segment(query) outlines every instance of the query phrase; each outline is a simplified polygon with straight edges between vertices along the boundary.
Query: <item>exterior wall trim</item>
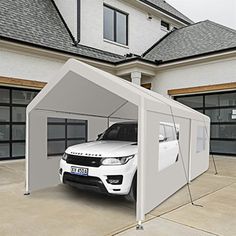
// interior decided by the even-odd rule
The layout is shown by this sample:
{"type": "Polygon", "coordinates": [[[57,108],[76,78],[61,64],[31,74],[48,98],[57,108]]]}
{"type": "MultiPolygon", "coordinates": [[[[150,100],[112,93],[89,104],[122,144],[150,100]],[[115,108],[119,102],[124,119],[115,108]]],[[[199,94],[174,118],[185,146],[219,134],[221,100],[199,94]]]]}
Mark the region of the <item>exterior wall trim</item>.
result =
{"type": "MultiPolygon", "coordinates": [[[[26,80],[18,78],[6,77],[0,76],[0,85],[3,86],[11,86],[32,88],[41,90],[47,83],[45,82],[30,80],[26,80]]],[[[147,89],[151,89],[151,83],[144,83],[146,84],[142,84],[141,86],[147,89]]]]}
{"type": "Polygon", "coordinates": [[[200,93],[210,92],[226,90],[231,90],[236,89],[236,82],[231,82],[233,83],[228,83],[212,85],[203,86],[191,87],[186,88],[174,89],[168,90],[168,95],[172,96],[179,95],[189,94],[200,93]]]}
{"type": "Polygon", "coordinates": [[[141,62],[147,65],[155,66],[156,71],[164,69],[168,69],[173,67],[178,66],[186,65],[207,60],[216,60],[224,58],[233,57],[236,55],[236,48],[232,48],[218,51],[215,51],[211,53],[207,53],[202,55],[198,55],[186,58],[183,58],[175,60],[157,63],[157,62],[147,60],[141,57],[134,57],[116,62],[111,62],[105,61],[101,59],[87,58],[87,56],[84,56],[66,52],[49,48],[42,47],[37,45],[32,45],[31,43],[21,42],[16,40],[8,39],[0,39],[0,43],[9,47],[27,49],[31,51],[38,52],[43,52],[48,55],[53,55],[65,58],[69,58],[73,57],[74,58],[82,61],[86,63],[100,67],[104,67],[115,70],[114,69],[118,70],[121,66],[133,64],[141,62]]]}
{"type": "Polygon", "coordinates": [[[41,90],[46,84],[45,82],[31,80],[27,80],[18,78],[6,77],[0,76],[0,85],[11,86],[21,87],[25,87],[30,88],[37,89],[41,90]]]}

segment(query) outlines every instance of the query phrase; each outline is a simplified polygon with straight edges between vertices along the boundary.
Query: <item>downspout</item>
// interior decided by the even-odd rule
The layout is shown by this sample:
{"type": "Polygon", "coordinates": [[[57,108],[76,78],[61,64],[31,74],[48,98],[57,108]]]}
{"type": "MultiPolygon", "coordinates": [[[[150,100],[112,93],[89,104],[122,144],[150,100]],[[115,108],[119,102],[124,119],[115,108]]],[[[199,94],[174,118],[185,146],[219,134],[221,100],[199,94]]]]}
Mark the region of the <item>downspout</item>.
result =
{"type": "Polygon", "coordinates": [[[79,44],[81,40],[81,0],[77,0],[77,44],[79,44]]]}

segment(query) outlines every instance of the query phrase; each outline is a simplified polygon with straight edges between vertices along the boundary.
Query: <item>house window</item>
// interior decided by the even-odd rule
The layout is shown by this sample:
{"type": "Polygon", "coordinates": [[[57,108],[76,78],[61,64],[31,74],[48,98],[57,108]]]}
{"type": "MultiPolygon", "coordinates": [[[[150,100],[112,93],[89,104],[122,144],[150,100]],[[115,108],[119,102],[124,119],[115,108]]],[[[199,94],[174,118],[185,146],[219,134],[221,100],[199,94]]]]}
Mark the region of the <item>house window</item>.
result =
{"type": "Polygon", "coordinates": [[[128,14],[124,13],[120,11],[105,5],[104,6],[104,39],[119,43],[119,44],[128,45],[128,14]]]}
{"type": "Polygon", "coordinates": [[[170,29],[170,24],[164,21],[161,21],[161,29],[169,31],[170,29]]]}

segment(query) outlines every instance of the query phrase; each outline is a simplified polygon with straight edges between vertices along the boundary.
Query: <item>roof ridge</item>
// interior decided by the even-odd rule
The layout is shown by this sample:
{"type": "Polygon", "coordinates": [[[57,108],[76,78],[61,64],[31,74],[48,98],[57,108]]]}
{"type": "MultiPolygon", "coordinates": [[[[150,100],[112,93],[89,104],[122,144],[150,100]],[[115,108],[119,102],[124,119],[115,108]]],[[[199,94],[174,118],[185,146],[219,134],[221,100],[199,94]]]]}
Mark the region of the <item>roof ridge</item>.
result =
{"type": "Polygon", "coordinates": [[[171,35],[171,33],[184,29],[188,27],[194,26],[203,22],[205,21],[199,21],[201,22],[197,22],[193,24],[189,25],[187,25],[178,29],[173,30],[164,35],[163,37],[156,42],[141,55],[141,57],[144,57],[154,48],[166,38],[171,35]]]}
{"type": "Polygon", "coordinates": [[[166,34],[156,42],[142,54],[141,57],[145,57],[148,53],[160,43],[162,42],[160,41],[162,41],[172,33],[176,30],[173,30],[171,31],[166,34]]]}
{"type": "Polygon", "coordinates": [[[213,53],[217,53],[224,52],[236,49],[236,30],[229,28],[209,20],[205,20],[196,23],[192,25],[186,26],[176,30],[171,34],[166,35],[165,39],[163,38],[159,41],[147,51],[144,53],[144,58],[154,61],[158,61],[167,62],[186,59],[187,58],[191,58],[202,55],[207,55],[213,53]]]}
{"type": "Polygon", "coordinates": [[[167,14],[167,15],[172,17],[180,21],[185,24],[191,24],[194,22],[182,13],[173,7],[173,6],[166,2],[162,0],[157,0],[162,2],[161,3],[161,4],[165,4],[170,8],[178,13],[178,15],[162,6],[158,3],[153,0],[138,0],[141,2],[162,12],[163,13],[167,14]]]}
{"type": "Polygon", "coordinates": [[[221,24],[210,20],[209,19],[205,20],[205,21],[215,25],[224,29],[232,32],[236,34],[236,30],[234,29],[221,24]]]}
{"type": "Polygon", "coordinates": [[[210,20],[209,19],[205,19],[207,20],[204,20],[197,22],[193,24],[184,26],[178,29],[176,29],[176,31],[189,27],[194,26],[198,24],[205,23],[203,22],[208,22],[222,28],[226,30],[233,31],[231,32],[236,33],[236,30],[232,28],[226,26],[210,20]]]}
{"type": "MultiPolygon", "coordinates": [[[[179,13],[185,17],[190,21],[195,22],[193,21],[187,16],[180,11],[171,4],[167,2],[169,0],[162,0],[163,2],[167,4],[174,9],[179,13]]],[[[192,24],[194,24],[193,22],[192,24]]]]}
{"type": "Polygon", "coordinates": [[[208,20],[204,20],[202,21],[196,22],[193,24],[184,26],[180,28],[175,30],[176,31],[187,28],[189,28],[198,24],[200,24],[207,21],[208,20]]]}

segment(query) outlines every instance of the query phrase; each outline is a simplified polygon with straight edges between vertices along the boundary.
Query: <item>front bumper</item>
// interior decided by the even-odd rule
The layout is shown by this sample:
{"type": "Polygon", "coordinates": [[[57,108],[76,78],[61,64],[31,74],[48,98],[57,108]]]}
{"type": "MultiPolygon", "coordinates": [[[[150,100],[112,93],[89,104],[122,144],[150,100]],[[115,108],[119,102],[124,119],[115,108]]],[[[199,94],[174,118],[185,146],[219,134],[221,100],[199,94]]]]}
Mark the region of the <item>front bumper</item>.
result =
{"type": "Polygon", "coordinates": [[[104,193],[108,193],[100,178],[95,177],[85,176],[80,176],[66,172],[64,172],[63,177],[63,183],[71,186],[76,187],[80,189],[91,190],[98,192],[104,193]]]}
{"type": "Polygon", "coordinates": [[[61,171],[60,178],[61,182],[76,187],[83,189],[87,189],[92,190],[99,192],[118,195],[126,195],[129,193],[133,178],[136,171],[137,166],[135,158],[131,160],[124,165],[116,166],[106,166],[94,167],[82,166],[71,164],[66,163],[62,158],[60,164],[61,171]],[[85,168],[88,168],[88,176],[79,176],[71,173],[71,167],[73,166],[85,168]],[[112,184],[108,183],[107,179],[111,176],[117,176],[119,175],[123,175],[122,184],[112,184]]]}

